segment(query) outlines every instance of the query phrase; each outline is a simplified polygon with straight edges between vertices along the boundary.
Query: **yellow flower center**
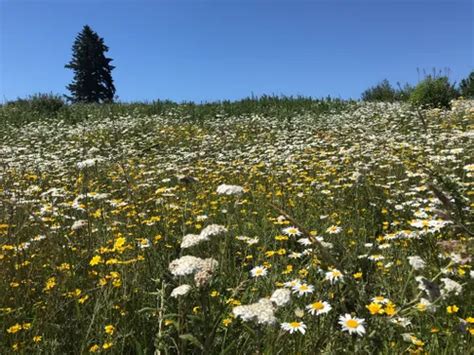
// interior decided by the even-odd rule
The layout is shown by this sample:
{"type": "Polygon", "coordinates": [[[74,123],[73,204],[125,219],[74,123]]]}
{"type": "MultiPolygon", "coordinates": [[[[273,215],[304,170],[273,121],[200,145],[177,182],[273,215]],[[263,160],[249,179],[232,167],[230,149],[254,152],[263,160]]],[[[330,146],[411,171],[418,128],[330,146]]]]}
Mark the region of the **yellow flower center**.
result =
{"type": "Polygon", "coordinates": [[[290,325],[292,328],[296,328],[300,327],[301,323],[299,322],[291,322],[290,325]]]}
{"type": "Polygon", "coordinates": [[[346,321],[346,326],[349,328],[357,328],[359,324],[357,320],[351,319],[350,319],[346,321]]]}
{"type": "Polygon", "coordinates": [[[323,303],[318,301],[318,302],[313,303],[312,306],[313,309],[320,310],[324,308],[324,304],[323,303]]]}

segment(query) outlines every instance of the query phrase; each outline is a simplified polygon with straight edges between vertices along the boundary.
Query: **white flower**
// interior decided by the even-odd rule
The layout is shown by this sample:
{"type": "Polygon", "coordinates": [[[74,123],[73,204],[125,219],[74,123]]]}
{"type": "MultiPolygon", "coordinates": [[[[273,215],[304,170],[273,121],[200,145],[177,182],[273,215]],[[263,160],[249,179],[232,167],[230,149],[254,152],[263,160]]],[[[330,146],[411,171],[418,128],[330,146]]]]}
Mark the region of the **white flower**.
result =
{"type": "Polygon", "coordinates": [[[251,304],[247,305],[243,305],[233,308],[233,312],[236,317],[240,317],[244,321],[249,321],[253,320],[260,324],[272,324],[276,322],[276,318],[274,315],[274,311],[275,309],[271,300],[266,298],[262,298],[256,303],[251,304]]]}
{"type": "Polygon", "coordinates": [[[191,286],[186,284],[182,285],[181,285],[173,289],[171,293],[171,297],[176,298],[180,296],[184,296],[185,295],[191,290],[191,286]]]}
{"type": "Polygon", "coordinates": [[[282,230],[283,233],[289,236],[298,236],[302,235],[302,233],[297,227],[291,226],[292,227],[287,227],[282,230]]]}
{"type": "Polygon", "coordinates": [[[390,319],[390,323],[391,322],[395,324],[396,324],[405,328],[411,325],[411,321],[407,318],[401,317],[397,317],[395,318],[390,319]]]}
{"type": "Polygon", "coordinates": [[[243,187],[235,185],[233,185],[221,184],[217,189],[217,193],[221,195],[241,195],[244,191],[243,187]]]}
{"type": "Polygon", "coordinates": [[[336,283],[338,281],[343,279],[343,275],[340,271],[336,269],[333,269],[325,273],[325,279],[328,280],[332,284],[336,283]]]}
{"type": "Polygon", "coordinates": [[[309,238],[301,238],[297,240],[297,242],[304,246],[308,246],[312,244],[312,243],[309,238]]]}
{"type": "Polygon", "coordinates": [[[212,225],[207,226],[200,232],[200,236],[206,238],[208,238],[212,236],[217,236],[225,233],[229,230],[223,226],[215,224],[210,224],[212,225]]]}
{"type": "Polygon", "coordinates": [[[200,244],[201,242],[209,240],[210,237],[215,236],[226,233],[228,230],[223,226],[215,224],[211,224],[202,230],[199,235],[191,234],[184,236],[181,244],[181,248],[184,249],[200,244]]]}
{"type": "Polygon", "coordinates": [[[302,253],[297,252],[293,252],[291,253],[287,256],[291,259],[297,259],[302,257],[302,253]]]}
{"type": "Polygon", "coordinates": [[[180,258],[173,260],[169,265],[169,269],[171,273],[175,276],[183,276],[193,274],[202,270],[206,269],[213,269],[217,268],[218,262],[211,258],[203,259],[189,255],[187,255],[180,258]]]}
{"type": "Polygon", "coordinates": [[[372,298],[371,301],[375,303],[382,304],[387,304],[389,301],[390,300],[382,296],[376,296],[372,298]]]}
{"type": "Polygon", "coordinates": [[[310,304],[306,306],[306,308],[309,312],[310,314],[315,315],[319,315],[327,313],[332,309],[331,305],[328,302],[324,301],[317,301],[315,302],[310,304]]]}
{"type": "Polygon", "coordinates": [[[459,295],[462,291],[462,285],[455,281],[448,278],[441,278],[441,280],[444,284],[442,290],[443,297],[444,296],[450,293],[454,293],[455,295],[459,295]]]}
{"type": "Polygon", "coordinates": [[[293,293],[297,293],[299,296],[303,296],[303,295],[312,293],[314,290],[314,286],[303,283],[304,284],[299,284],[292,287],[293,293]]]}
{"type": "Polygon", "coordinates": [[[335,225],[333,225],[329,227],[325,231],[329,234],[336,234],[341,232],[342,230],[342,228],[335,225]]]}
{"type": "Polygon", "coordinates": [[[78,220],[74,222],[74,223],[71,227],[72,230],[77,230],[82,228],[86,226],[87,226],[88,222],[85,220],[78,220]]]}
{"type": "Polygon", "coordinates": [[[382,255],[378,254],[374,254],[369,256],[368,255],[367,259],[373,261],[378,261],[383,260],[386,258],[382,255]]]}
{"type": "Polygon", "coordinates": [[[200,235],[190,234],[188,234],[184,236],[182,241],[181,244],[181,248],[184,249],[189,248],[193,246],[197,245],[202,242],[208,240],[208,239],[203,237],[200,235]]]}
{"type": "Polygon", "coordinates": [[[413,268],[415,270],[419,270],[424,268],[426,264],[424,260],[421,257],[417,256],[409,256],[408,259],[409,263],[413,268]]]}
{"type": "Polygon", "coordinates": [[[305,334],[306,330],[306,325],[302,322],[294,322],[286,323],[286,322],[281,324],[281,328],[286,331],[287,331],[291,334],[298,331],[303,334],[305,334]]]}
{"type": "Polygon", "coordinates": [[[86,168],[94,166],[98,160],[96,159],[88,159],[77,163],[77,168],[81,170],[82,170],[86,168]]]}
{"type": "Polygon", "coordinates": [[[143,238],[138,241],[138,247],[141,249],[143,249],[151,247],[151,243],[149,239],[145,238],[143,238]]]}
{"type": "Polygon", "coordinates": [[[270,299],[273,302],[278,306],[282,306],[286,304],[290,301],[290,292],[288,289],[280,288],[274,291],[270,299]]]}
{"type": "Polygon", "coordinates": [[[349,332],[351,334],[356,333],[356,334],[361,336],[365,333],[365,329],[363,325],[365,321],[364,319],[353,317],[349,314],[346,313],[344,316],[340,316],[339,319],[339,323],[342,327],[342,330],[345,331],[349,332]]]}
{"type": "Polygon", "coordinates": [[[267,269],[263,266],[255,266],[250,272],[253,278],[254,277],[259,277],[267,275],[267,269]]]}
{"type": "Polygon", "coordinates": [[[293,280],[285,282],[284,285],[286,287],[291,288],[301,285],[301,281],[298,279],[293,279],[293,280]]]}

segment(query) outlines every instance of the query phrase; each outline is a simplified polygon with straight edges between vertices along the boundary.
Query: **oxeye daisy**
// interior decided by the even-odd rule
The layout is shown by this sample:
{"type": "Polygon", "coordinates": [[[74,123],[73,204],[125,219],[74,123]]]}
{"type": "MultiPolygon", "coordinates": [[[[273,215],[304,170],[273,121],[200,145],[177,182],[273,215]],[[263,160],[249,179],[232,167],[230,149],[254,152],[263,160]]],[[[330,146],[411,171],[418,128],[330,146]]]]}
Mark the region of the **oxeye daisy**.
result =
{"type": "Polygon", "coordinates": [[[339,319],[339,324],[342,326],[342,330],[345,331],[349,332],[351,334],[356,333],[356,334],[361,336],[366,333],[363,324],[365,321],[364,319],[353,317],[349,314],[346,313],[344,316],[340,316],[339,319]]]}
{"type": "Polygon", "coordinates": [[[254,277],[258,277],[265,276],[267,273],[267,269],[263,266],[255,266],[250,272],[253,278],[254,277]]]}
{"type": "Polygon", "coordinates": [[[326,273],[325,279],[331,282],[331,284],[333,284],[338,281],[343,279],[343,275],[340,271],[336,269],[333,269],[327,272],[326,273]]]}
{"type": "Polygon", "coordinates": [[[316,301],[316,302],[309,304],[306,308],[310,314],[315,315],[319,315],[327,313],[332,309],[331,305],[328,302],[324,301],[316,301]]]}
{"type": "Polygon", "coordinates": [[[293,280],[285,282],[284,285],[286,287],[291,288],[301,285],[301,280],[297,279],[293,279],[293,280]]]}
{"type": "Polygon", "coordinates": [[[341,232],[342,230],[342,228],[335,225],[333,225],[329,227],[325,231],[329,234],[336,234],[341,232]]]}
{"type": "Polygon", "coordinates": [[[281,328],[286,331],[287,331],[291,334],[298,331],[303,334],[305,334],[306,330],[306,325],[302,322],[292,322],[286,323],[286,322],[281,324],[281,328]]]}
{"type": "Polygon", "coordinates": [[[314,290],[314,286],[304,283],[302,284],[296,285],[292,287],[293,293],[297,293],[299,296],[303,296],[303,295],[312,293],[314,290]]]}
{"type": "Polygon", "coordinates": [[[289,236],[298,236],[302,235],[301,231],[296,227],[292,226],[291,227],[287,227],[282,230],[283,233],[289,236]]]}
{"type": "Polygon", "coordinates": [[[385,304],[389,302],[389,299],[386,298],[382,296],[376,296],[371,299],[372,302],[377,303],[385,304]]]}

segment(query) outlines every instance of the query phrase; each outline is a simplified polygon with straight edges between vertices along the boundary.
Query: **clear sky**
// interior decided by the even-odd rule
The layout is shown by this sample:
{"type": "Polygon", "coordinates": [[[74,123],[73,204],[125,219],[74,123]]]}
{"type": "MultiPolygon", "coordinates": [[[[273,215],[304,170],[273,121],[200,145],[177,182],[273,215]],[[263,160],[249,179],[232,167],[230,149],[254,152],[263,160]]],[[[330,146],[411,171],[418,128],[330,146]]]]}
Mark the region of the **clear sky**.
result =
{"type": "Polygon", "coordinates": [[[110,48],[108,54],[116,68],[113,73],[117,94],[123,101],[162,99],[204,101],[242,98],[250,95],[273,94],[358,98],[363,90],[385,78],[393,82],[417,83],[418,79],[417,69],[450,68],[450,79],[457,81],[467,76],[474,67],[474,16],[472,0],[306,0],[165,0],[161,1],[117,0],[0,0],[1,47],[0,52],[0,100],[12,99],[39,92],[67,93],[65,86],[72,80],[72,72],[63,66],[71,59],[71,47],[77,33],[87,24],[101,36],[110,48]]]}

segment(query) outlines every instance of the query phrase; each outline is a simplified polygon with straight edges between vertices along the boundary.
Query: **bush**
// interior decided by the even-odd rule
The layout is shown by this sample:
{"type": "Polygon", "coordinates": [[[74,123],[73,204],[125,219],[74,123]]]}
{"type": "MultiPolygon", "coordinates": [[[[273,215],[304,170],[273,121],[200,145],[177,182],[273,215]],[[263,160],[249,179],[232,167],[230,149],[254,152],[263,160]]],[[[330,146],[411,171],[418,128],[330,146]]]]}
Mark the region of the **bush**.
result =
{"type": "Polygon", "coordinates": [[[472,71],[469,76],[461,81],[459,87],[460,93],[463,97],[468,98],[474,98],[474,71],[472,71]]]}
{"type": "Polygon", "coordinates": [[[386,79],[374,86],[369,88],[363,92],[361,96],[363,101],[376,102],[392,102],[397,100],[397,93],[395,89],[391,85],[387,79],[386,79]]]}
{"type": "Polygon", "coordinates": [[[29,96],[27,99],[18,98],[17,100],[7,102],[6,106],[12,108],[16,108],[21,110],[33,112],[38,113],[42,115],[55,115],[59,110],[65,106],[65,102],[61,96],[51,93],[47,94],[43,93],[40,93],[29,96]]]}
{"type": "Polygon", "coordinates": [[[450,104],[451,100],[456,98],[458,95],[457,91],[446,76],[436,77],[429,75],[418,84],[410,95],[410,102],[414,105],[429,108],[450,108],[450,104]]]}

